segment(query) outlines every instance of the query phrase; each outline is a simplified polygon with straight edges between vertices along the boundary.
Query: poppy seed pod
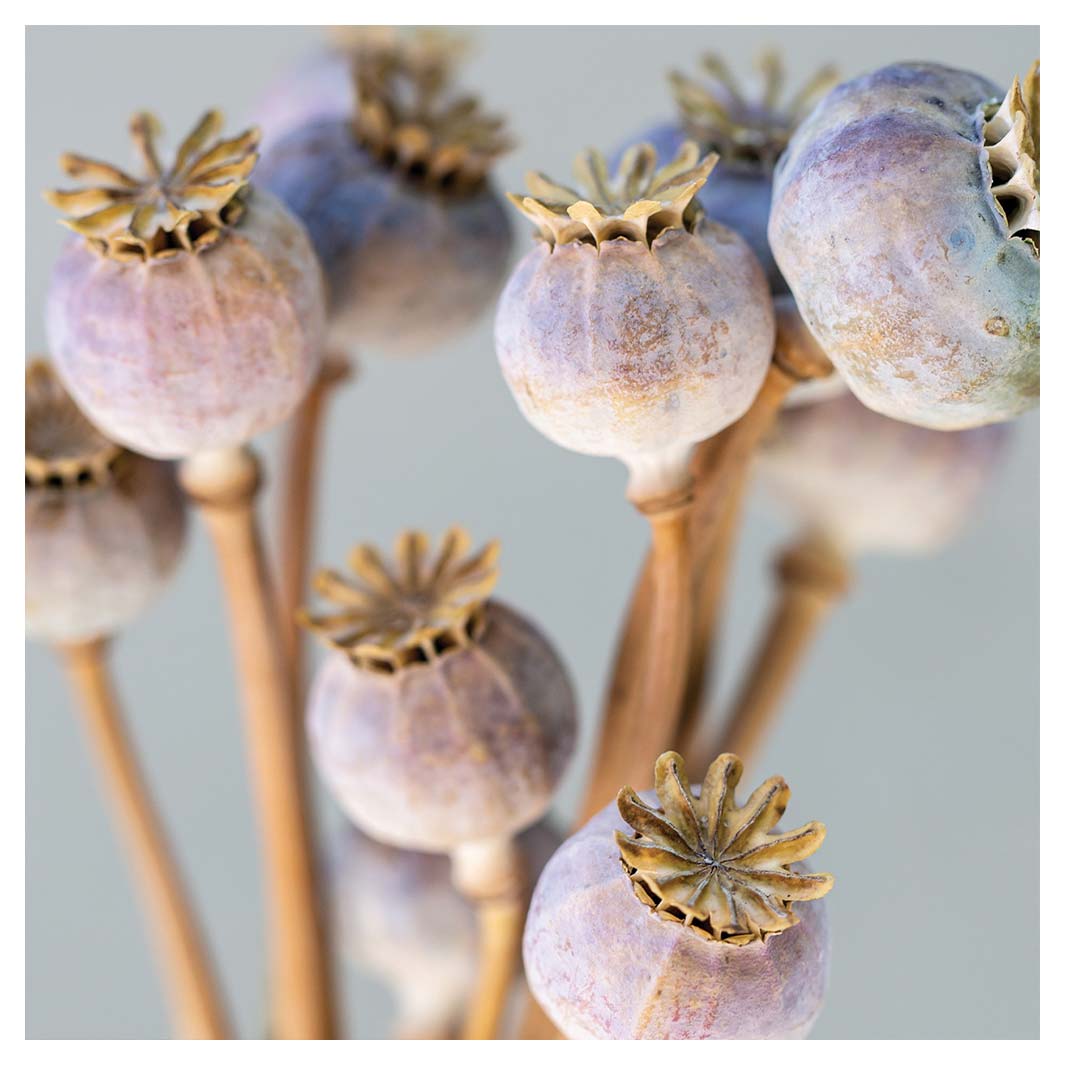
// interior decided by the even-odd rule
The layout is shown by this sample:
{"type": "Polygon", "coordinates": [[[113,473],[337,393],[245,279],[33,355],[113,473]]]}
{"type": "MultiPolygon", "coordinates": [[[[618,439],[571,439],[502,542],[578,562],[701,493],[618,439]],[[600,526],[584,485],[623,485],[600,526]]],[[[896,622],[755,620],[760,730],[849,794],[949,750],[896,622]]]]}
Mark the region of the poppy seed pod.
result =
{"type": "Polygon", "coordinates": [[[353,354],[364,345],[399,354],[432,348],[465,329],[489,306],[497,291],[510,251],[510,228],[503,206],[487,179],[488,168],[508,146],[500,119],[485,115],[472,97],[454,97],[449,90],[450,64],[399,51],[366,49],[355,57],[356,106],[354,116],[328,118],[303,125],[272,146],[264,159],[260,178],[304,221],[323,265],[330,294],[330,345],[353,354]]]}
{"type": "Polygon", "coordinates": [[[47,326],[56,366],[77,403],[110,438],[155,457],[185,457],[201,451],[238,445],[285,419],[303,397],[318,371],[324,330],[324,293],[320,268],[302,225],[272,196],[247,185],[256,160],[257,130],[220,142],[221,115],[208,112],[179,148],[172,166],[163,168],[156,151],[157,123],[151,115],[135,115],[131,128],[147,173],[140,180],[106,164],[72,155],[62,157],[64,171],[94,187],[46,194],[49,201],[71,216],[65,223],[80,237],[67,243],[53,271],[47,302],[47,326]]]}
{"type": "Polygon", "coordinates": [[[143,611],[170,579],[183,548],[185,525],[183,498],[170,465],[132,453],[110,442],[83,417],[46,362],[37,359],[26,371],[26,632],[31,638],[55,644],[75,644],[113,635],[143,611]]]}
{"type": "MultiPolygon", "coordinates": [[[[336,840],[332,865],[333,900],[341,939],[347,957],[382,980],[397,995],[397,1034],[442,1037],[454,1024],[474,984],[477,938],[474,910],[453,884],[450,861],[445,855],[400,849],[379,843],[349,824],[336,840]]],[[[523,831],[516,841],[531,879],[535,880],[561,841],[558,831],[544,820],[523,831]]]]}
{"type": "Polygon", "coordinates": [[[819,848],[825,827],[814,821],[793,832],[773,831],[787,805],[790,790],[780,776],[769,779],[740,807],[734,793],[743,768],[736,756],[725,754],[713,761],[700,791],[690,789],[682,757],[669,751],[655,764],[655,792],[640,796],[627,787],[618,796],[617,809],[606,808],[558,850],[544,870],[534,892],[524,936],[524,961],[531,991],[560,1030],[571,1039],[756,1039],[801,1038],[809,1032],[823,1004],[828,970],[828,927],[821,897],[832,888],[832,876],[808,873],[799,863],[819,848]]]}
{"type": "Polygon", "coordinates": [[[758,474],[769,491],[803,521],[847,553],[880,552],[925,554],[939,549],[961,530],[997,467],[1008,435],[1007,426],[993,425],[948,434],[899,422],[870,411],[850,393],[818,403],[782,412],[757,458],[758,474]]]}
{"type": "Polygon", "coordinates": [[[466,558],[468,537],[455,528],[444,537],[436,558],[430,558],[425,535],[407,532],[397,539],[395,566],[388,566],[370,546],[357,547],[349,559],[356,581],[327,570],[317,574],[315,589],[340,608],[334,615],[302,615],[303,622],[335,648],[315,679],[308,706],[307,726],[314,763],[340,806],[359,827],[383,843],[432,852],[450,852],[464,844],[510,836],[538,819],[545,812],[574,747],[575,699],[564,665],[541,633],[519,613],[487,597],[496,579],[496,544],[466,558]]]}
{"type": "Polygon", "coordinates": [[[495,330],[497,355],[507,384],[526,418],[552,441],[577,452],[621,458],[630,468],[629,496],[637,501],[672,492],[685,482],[692,447],[735,421],[749,408],[766,374],[772,350],[774,325],[768,284],[753,252],[736,233],[703,217],[694,196],[714,167],[713,156],[699,161],[696,145],[688,142],[671,164],[656,172],[654,149],[645,144],[627,150],[612,183],[601,155],[591,150],[577,159],[577,176],[589,190],[589,199],[534,172],[526,177],[533,196],[510,198],[537,225],[541,241],[519,262],[500,299],[495,330]]]}
{"type": "Polygon", "coordinates": [[[771,247],[808,326],[859,399],[878,413],[934,429],[960,429],[1012,418],[1037,404],[1039,387],[1039,64],[1005,95],[983,77],[933,64],[909,63],[889,66],[843,85],[831,93],[796,132],[776,171],[770,227],[771,247]]]}

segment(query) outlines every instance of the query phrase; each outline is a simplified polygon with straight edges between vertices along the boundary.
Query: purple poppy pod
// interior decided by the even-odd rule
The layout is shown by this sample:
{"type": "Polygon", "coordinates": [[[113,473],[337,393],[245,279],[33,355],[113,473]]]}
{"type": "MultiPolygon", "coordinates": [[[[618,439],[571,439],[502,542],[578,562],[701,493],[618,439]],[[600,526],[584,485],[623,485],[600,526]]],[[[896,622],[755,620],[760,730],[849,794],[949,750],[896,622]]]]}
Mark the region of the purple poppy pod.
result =
{"type": "Polygon", "coordinates": [[[1009,419],[1037,405],[1039,389],[1039,63],[1005,94],[981,76],[934,64],[908,63],[889,66],[844,84],[831,93],[796,132],[776,171],[769,233],[772,249],[808,326],[861,402],[883,415],[934,429],[961,429],[1009,419]]]}
{"type": "Polygon", "coordinates": [[[798,1039],[808,1034],[822,1006],[827,984],[829,942],[822,898],[834,884],[830,874],[810,874],[800,862],[819,848],[826,830],[816,821],[788,833],[774,830],[791,795],[782,777],[769,778],[741,806],[734,795],[743,767],[736,755],[722,754],[711,764],[700,791],[690,788],[682,757],[669,751],[655,763],[655,792],[642,795],[623,787],[615,808],[607,807],[559,849],[543,871],[534,893],[525,929],[524,960],[531,991],[560,1030],[573,1039],[798,1039]]]}
{"type": "Polygon", "coordinates": [[[108,437],[150,456],[172,458],[238,445],[284,420],[300,401],[318,373],[324,330],[324,292],[320,268],[302,225],[272,196],[248,185],[259,134],[254,129],[230,140],[216,140],[222,121],[219,112],[208,112],[180,146],[170,167],[163,167],[156,150],[158,123],[150,114],[135,115],[131,128],[147,173],[139,179],[109,165],[69,154],[62,158],[63,170],[93,187],[45,194],[50,202],[71,216],[64,223],[79,236],[66,245],[53,271],[47,302],[47,328],[56,366],[77,403],[108,437]]]}
{"type": "Polygon", "coordinates": [[[25,614],[27,635],[52,644],[77,644],[113,635],[139,615],[163,589],[175,570],[185,539],[185,504],[171,465],[130,452],[106,439],[79,411],[46,361],[34,360],[26,370],[26,551],[25,614]]]}
{"type": "Polygon", "coordinates": [[[450,62],[432,60],[432,49],[417,52],[369,47],[355,56],[355,114],[309,121],[272,145],[263,162],[262,179],[305,223],[323,265],[330,294],[330,345],[353,355],[363,346],[399,354],[431,349],[464,330],[490,305],[499,288],[510,252],[510,229],[502,203],[488,180],[489,167],[509,146],[500,119],[484,114],[475,98],[455,95],[450,86],[450,62]]]}
{"type": "Polygon", "coordinates": [[[464,845],[510,837],[544,815],[572,752],[575,738],[575,697],[563,662],[538,629],[517,612],[488,597],[496,579],[497,544],[466,558],[469,542],[465,533],[455,528],[445,535],[435,559],[423,533],[407,532],[398,537],[393,566],[367,545],[354,549],[350,559],[354,581],[332,571],[319,572],[314,587],[338,608],[336,614],[302,614],[302,620],[334,649],[315,679],[306,714],[312,757],[329,790],[353,822],[376,839],[396,846],[433,852],[453,852],[464,845]]]}
{"type": "Polygon", "coordinates": [[[510,198],[537,226],[540,241],[519,263],[502,294],[496,318],[496,350],[505,379],[525,417],[552,441],[577,452],[617,457],[630,467],[629,497],[637,501],[674,492],[685,483],[692,447],[737,420],[750,407],[767,371],[775,330],[769,289],[756,256],[738,234],[705,218],[695,196],[715,165],[715,156],[699,160],[695,143],[687,143],[670,164],[657,172],[655,150],[646,144],[628,149],[612,182],[601,154],[590,150],[578,158],[576,171],[588,197],[532,172],[526,178],[533,196],[510,198]]]}

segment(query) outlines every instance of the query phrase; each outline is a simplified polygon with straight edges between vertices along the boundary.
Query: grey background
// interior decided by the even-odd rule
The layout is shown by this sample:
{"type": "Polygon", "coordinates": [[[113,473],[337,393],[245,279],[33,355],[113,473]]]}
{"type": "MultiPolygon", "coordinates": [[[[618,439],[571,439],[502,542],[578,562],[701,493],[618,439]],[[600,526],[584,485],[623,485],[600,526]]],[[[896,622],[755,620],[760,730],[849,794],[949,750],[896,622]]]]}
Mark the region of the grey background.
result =
{"type": "MultiPolygon", "coordinates": [[[[853,594],[820,637],[773,739],[750,773],[784,772],[793,786],[793,823],[817,816],[830,826],[821,864],[838,876],[830,902],[834,932],[833,986],[816,1038],[1034,1037],[1038,1034],[1037,955],[1037,415],[1016,425],[1010,453],[983,507],[960,539],[936,559],[861,559],[853,594]]],[[[475,330],[443,350],[408,362],[367,356],[359,380],[339,396],[329,427],[319,559],[339,561],[356,539],[386,540],[407,524],[439,532],[455,520],[504,544],[500,594],[540,621],[566,654],[580,689],[583,743],[558,802],[568,812],[580,791],[615,629],[648,534],[645,523],[625,501],[622,465],[563,452],[525,425],[496,371],[489,314],[475,330]]],[[[521,146],[499,166],[501,187],[517,189],[529,166],[566,178],[573,153],[590,143],[610,147],[672,111],[663,74],[672,66],[692,71],[702,50],[717,49],[743,71],[764,44],[781,46],[795,80],[831,59],[849,76],[899,58],[932,59],[971,68],[1005,83],[1038,53],[1036,28],[701,28],[479,29],[465,81],[510,118],[521,146]]],[[[202,530],[195,528],[180,575],[156,607],[116,643],[115,666],[135,735],[203,911],[233,1007],[245,1035],[262,1033],[264,942],[254,827],[246,785],[234,680],[213,564],[202,530]]],[[[27,1033],[32,1037],[164,1036],[168,1021],[129,881],[61,678],[47,650],[27,648],[27,1033]]],[[[128,162],[125,122],[133,109],[151,107],[178,137],[208,105],[224,105],[232,128],[249,117],[271,78],[322,40],[316,29],[60,28],[27,32],[27,352],[44,351],[42,308],[49,270],[63,233],[37,192],[60,178],[55,159],[65,149],[128,162]]],[[[767,561],[789,529],[757,494],[747,518],[723,647],[724,682],[731,689],[768,602],[767,561]]],[[[386,990],[347,971],[347,1001],[362,1038],[387,1034],[389,1010],[386,990]]],[[[276,441],[262,441],[270,462],[276,441]]]]}

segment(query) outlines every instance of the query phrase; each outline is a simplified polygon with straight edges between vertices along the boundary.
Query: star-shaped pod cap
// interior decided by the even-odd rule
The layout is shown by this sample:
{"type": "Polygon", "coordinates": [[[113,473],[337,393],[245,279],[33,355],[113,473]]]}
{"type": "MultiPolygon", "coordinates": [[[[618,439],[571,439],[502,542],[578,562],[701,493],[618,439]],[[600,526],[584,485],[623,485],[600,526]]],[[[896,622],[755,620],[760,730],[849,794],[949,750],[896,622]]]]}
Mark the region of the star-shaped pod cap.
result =
{"type": "Polygon", "coordinates": [[[124,452],[123,448],[108,439],[84,416],[63,387],[51,365],[43,359],[36,359],[27,365],[25,388],[25,475],[27,487],[63,488],[82,485],[103,483],[109,479],[115,463],[124,452]]]}
{"type": "Polygon", "coordinates": [[[990,106],[983,132],[991,175],[991,190],[1010,236],[1027,240],[1038,255],[1040,226],[1039,211],[1039,182],[1040,63],[1037,59],[1022,82],[1016,77],[1001,104],[990,106]]]}
{"type": "Polygon", "coordinates": [[[353,579],[329,569],[315,575],[314,590],[340,609],[332,613],[312,613],[301,609],[298,620],[331,646],[345,653],[356,666],[383,673],[393,673],[408,666],[431,662],[450,651],[471,643],[483,632],[485,603],[497,579],[498,542],[492,542],[471,555],[469,534],[454,527],[444,535],[435,556],[430,552],[428,536],[418,531],[405,531],[396,538],[393,560],[387,560],[371,545],[358,545],[348,557],[353,579]]]}
{"type": "Polygon", "coordinates": [[[644,243],[649,247],[660,233],[672,228],[691,230],[702,213],[695,197],[718,160],[716,154],[700,159],[696,143],[686,142],[672,161],[658,170],[655,150],[649,143],[632,146],[624,154],[612,181],[602,153],[591,148],[578,156],[573,169],[583,192],[557,183],[535,170],[525,176],[531,196],[507,195],[513,204],[536,224],[543,239],[552,245],[576,242],[601,244],[616,237],[644,243]]]}
{"type": "Polygon", "coordinates": [[[662,918],[680,922],[706,938],[741,946],[782,932],[799,922],[791,902],[821,898],[833,887],[833,876],[793,871],[789,866],[814,854],[825,837],[825,825],[815,821],[789,832],[772,832],[785,810],[791,792],[782,778],[774,776],[758,787],[743,806],[736,805],[735,790],[742,773],[742,762],[733,754],[722,754],[710,766],[698,796],[690,788],[683,759],[673,751],[660,755],[655,767],[655,788],[660,808],[649,807],[627,786],[618,795],[618,809],[635,834],[615,833],[623,868],[631,880],[636,896],[662,918]]]}
{"type": "Polygon", "coordinates": [[[493,162],[512,147],[501,117],[484,113],[476,96],[455,93],[451,78],[458,58],[465,50],[465,39],[450,33],[424,31],[418,34],[384,39],[374,35],[356,40],[353,50],[356,103],[354,129],[357,139],[383,164],[439,190],[460,193],[480,188],[493,162]]]}
{"type": "Polygon", "coordinates": [[[757,63],[762,82],[758,95],[746,93],[724,60],[715,54],[705,54],[700,61],[708,80],[700,81],[676,71],[670,73],[670,82],[686,127],[699,143],[717,152],[729,163],[752,163],[770,171],[784,150],[793,131],[824,93],[839,81],[838,71],[832,66],[823,66],[785,102],[783,94],[785,75],[779,53],[770,49],[761,55],[757,63]]]}
{"type": "Polygon", "coordinates": [[[158,120],[148,112],[135,114],[129,129],[144,166],[145,176],[139,179],[109,164],[69,153],[61,157],[60,166],[67,175],[90,186],[79,190],[48,190],[44,198],[68,216],[62,222],[85,239],[91,248],[103,256],[120,261],[164,260],[185,253],[197,253],[210,247],[242,216],[248,179],[258,160],[259,131],[255,127],[231,139],[218,140],[224,119],[218,111],[207,112],[180,146],[169,168],[160,161],[156,144],[161,129],[158,120]]]}

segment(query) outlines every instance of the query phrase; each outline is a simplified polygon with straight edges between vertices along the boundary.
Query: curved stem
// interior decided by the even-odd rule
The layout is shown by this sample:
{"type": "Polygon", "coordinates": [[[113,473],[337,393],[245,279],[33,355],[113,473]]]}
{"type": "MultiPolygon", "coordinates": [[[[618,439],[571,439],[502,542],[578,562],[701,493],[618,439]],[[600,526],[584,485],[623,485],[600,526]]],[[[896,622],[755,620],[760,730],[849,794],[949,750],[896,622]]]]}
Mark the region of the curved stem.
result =
{"type": "Polygon", "coordinates": [[[463,844],[452,853],[454,881],[459,891],[474,904],[478,923],[479,951],[477,979],[462,1029],[463,1040],[484,1040],[498,1038],[501,1021],[520,961],[521,942],[527,903],[524,861],[514,839],[506,838],[463,844]]]}
{"type": "Polygon", "coordinates": [[[228,606],[230,626],[243,693],[246,739],[264,849],[268,901],[273,1032],[280,1038],[327,1039],[335,1034],[332,976],[322,923],[310,816],[303,778],[303,763],[295,736],[296,698],[276,611],[277,603],[270,579],[254,505],[261,482],[258,458],[245,447],[196,455],[182,463],[181,482],[205,520],[215,549],[228,606]]]}
{"type": "Polygon", "coordinates": [[[350,375],[351,368],[346,356],[330,354],[325,358],[315,383],[289,422],[283,446],[279,492],[279,587],[283,638],[292,666],[293,680],[297,694],[304,692],[304,634],[294,620],[296,611],[303,603],[306,592],[314,525],[314,506],[319,473],[318,466],[326,404],[335,386],[350,375]]]}
{"type": "Polygon", "coordinates": [[[106,642],[98,640],[58,647],[66,667],[92,748],[107,786],[151,924],[165,980],[169,988],[170,1007],[178,1034],[189,1039],[229,1039],[225,1010],[205,942],[166,835],[126,732],[106,660],[106,642]]]}
{"type": "Polygon", "coordinates": [[[700,752],[693,765],[709,764],[720,751],[732,752],[746,762],[756,755],[815,635],[831,607],[846,591],[849,581],[849,568],[845,560],[829,542],[817,536],[806,536],[783,552],[777,562],[777,598],[760,643],[747,669],[746,678],[715,749],[700,752]]]}

